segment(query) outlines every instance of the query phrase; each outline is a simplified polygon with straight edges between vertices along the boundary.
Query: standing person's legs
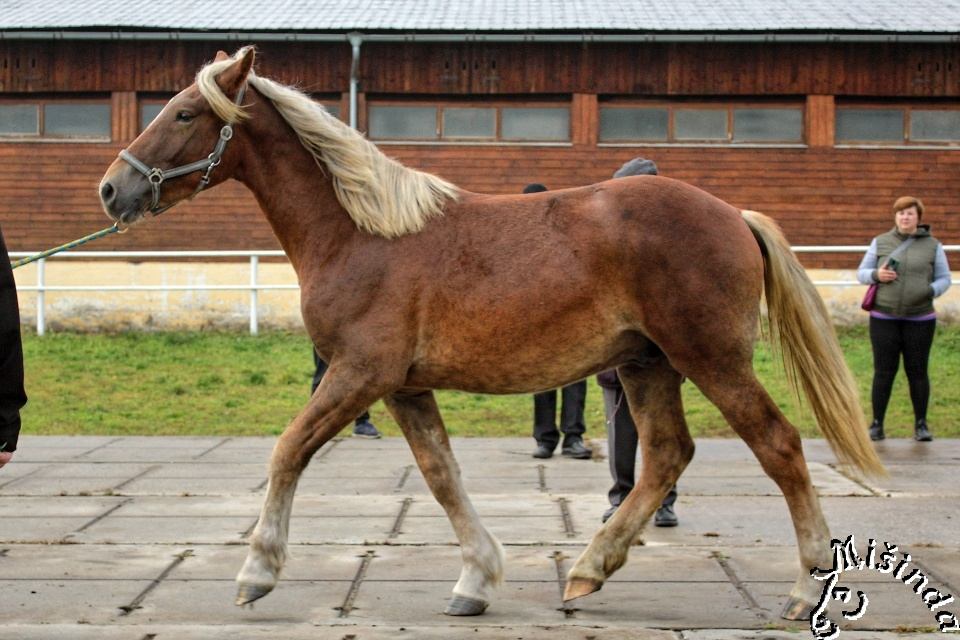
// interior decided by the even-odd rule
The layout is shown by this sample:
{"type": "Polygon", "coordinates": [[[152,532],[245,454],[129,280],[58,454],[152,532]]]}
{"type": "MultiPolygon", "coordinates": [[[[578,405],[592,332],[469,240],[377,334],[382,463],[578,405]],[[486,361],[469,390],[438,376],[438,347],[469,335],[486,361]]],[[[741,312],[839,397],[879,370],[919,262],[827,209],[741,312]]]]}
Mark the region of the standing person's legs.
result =
{"type": "Polygon", "coordinates": [[[915,438],[919,441],[927,441],[932,440],[926,420],[930,391],[928,371],[929,356],[936,328],[936,318],[927,321],[913,322],[905,321],[903,328],[903,352],[904,368],[909,384],[910,394],[915,416],[915,438]]]}
{"type": "Polygon", "coordinates": [[[0,468],[6,463],[17,446],[21,423],[20,410],[27,400],[24,388],[24,374],[17,294],[9,258],[2,234],[0,234],[0,468]]]}
{"type": "Polygon", "coordinates": [[[582,380],[563,387],[561,392],[562,398],[561,409],[560,428],[564,435],[562,450],[563,455],[577,459],[589,459],[592,455],[592,451],[583,445],[583,435],[586,430],[584,414],[587,385],[586,380],[582,380]]]}
{"type": "Polygon", "coordinates": [[[874,363],[874,373],[871,396],[872,400],[873,422],[870,428],[871,440],[884,440],[883,424],[894,380],[899,367],[900,355],[902,349],[901,328],[902,321],[882,319],[871,317],[869,327],[874,363]]]}
{"type": "Polygon", "coordinates": [[[533,455],[537,458],[550,458],[559,441],[559,432],[555,424],[557,393],[555,389],[534,394],[534,416],[533,435],[538,445],[533,455]]]}
{"type": "Polygon", "coordinates": [[[637,431],[623,397],[622,388],[618,389],[602,388],[603,394],[608,443],[608,454],[610,471],[614,482],[607,494],[611,506],[603,515],[602,521],[609,519],[633,488],[635,483],[636,454],[638,443],[637,431]]]}

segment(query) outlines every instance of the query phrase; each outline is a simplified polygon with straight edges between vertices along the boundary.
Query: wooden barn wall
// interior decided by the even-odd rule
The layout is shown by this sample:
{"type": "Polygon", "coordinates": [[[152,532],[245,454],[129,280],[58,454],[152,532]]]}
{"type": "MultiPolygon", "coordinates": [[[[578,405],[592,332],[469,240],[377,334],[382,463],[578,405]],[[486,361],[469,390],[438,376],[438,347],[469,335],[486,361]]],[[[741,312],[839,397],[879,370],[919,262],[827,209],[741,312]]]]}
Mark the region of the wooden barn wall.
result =
{"type": "MultiPolygon", "coordinates": [[[[829,145],[833,130],[819,122],[807,122],[810,135],[826,145],[802,148],[606,147],[595,145],[597,95],[808,95],[808,120],[816,114],[832,114],[832,95],[956,98],[960,95],[960,48],[935,45],[647,45],[641,46],[459,45],[363,45],[362,90],[369,94],[547,93],[570,96],[574,129],[571,146],[480,146],[390,145],[382,149],[410,166],[440,174],[467,189],[480,192],[517,193],[527,182],[538,181],[556,189],[603,181],[624,161],[638,154],[655,159],[664,175],[690,182],[739,207],[762,210],[778,218],[793,244],[860,244],[893,225],[888,205],[898,196],[909,193],[924,198],[935,234],[948,243],[960,243],[960,150],[836,149],[829,145]]],[[[0,42],[0,93],[109,93],[114,110],[113,143],[0,143],[0,221],[11,250],[36,250],[58,244],[107,226],[96,195],[98,180],[136,126],[136,92],[168,92],[184,87],[222,43],[28,43],[0,42]]],[[[116,249],[258,249],[279,247],[248,191],[232,182],[98,247],[116,249]]],[[[261,44],[258,72],[321,93],[341,93],[349,86],[349,49],[346,45],[261,44]]],[[[811,266],[854,267],[858,256],[805,258],[811,266]]]]}

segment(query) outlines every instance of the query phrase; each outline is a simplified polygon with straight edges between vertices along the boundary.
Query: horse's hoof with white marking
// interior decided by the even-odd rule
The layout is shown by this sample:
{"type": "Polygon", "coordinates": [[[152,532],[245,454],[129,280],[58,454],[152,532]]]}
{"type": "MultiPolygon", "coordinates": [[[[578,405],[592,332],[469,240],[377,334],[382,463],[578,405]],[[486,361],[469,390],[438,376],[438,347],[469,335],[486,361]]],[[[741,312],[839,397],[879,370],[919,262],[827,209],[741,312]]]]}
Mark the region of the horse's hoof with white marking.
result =
{"type": "Polygon", "coordinates": [[[781,614],[781,617],[786,620],[799,621],[810,620],[812,612],[815,605],[795,597],[791,596],[787,601],[781,614]]]}
{"type": "Polygon", "coordinates": [[[235,602],[236,606],[242,606],[250,604],[266,595],[272,591],[273,587],[268,585],[246,584],[240,584],[235,602]]]}
{"type": "Polygon", "coordinates": [[[588,595],[601,589],[604,583],[593,579],[585,578],[569,578],[566,583],[563,596],[563,600],[565,603],[578,598],[588,595]]]}
{"type": "Polygon", "coordinates": [[[456,616],[473,616],[482,614],[488,606],[488,602],[479,599],[467,597],[459,595],[454,595],[444,612],[445,615],[456,616]]]}

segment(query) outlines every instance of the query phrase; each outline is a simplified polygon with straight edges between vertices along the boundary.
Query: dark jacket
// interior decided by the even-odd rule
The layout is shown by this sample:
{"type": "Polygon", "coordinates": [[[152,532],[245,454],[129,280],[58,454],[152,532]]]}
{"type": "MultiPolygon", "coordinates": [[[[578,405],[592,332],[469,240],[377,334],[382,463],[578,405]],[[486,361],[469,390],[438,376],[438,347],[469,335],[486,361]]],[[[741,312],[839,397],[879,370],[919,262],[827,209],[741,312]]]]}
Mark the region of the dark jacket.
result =
{"type": "MultiPolygon", "coordinates": [[[[900,263],[895,267],[898,275],[897,280],[879,285],[874,309],[879,312],[900,317],[907,317],[924,315],[934,312],[933,300],[934,292],[931,286],[933,279],[935,259],[939,242],[930,234],[928,225],[920,225],[914,235],[914,242],[894,258],[900,263]]],[[[894,229],[877,237],[877,265],[883,265],[892,252],[909,237],[894,229]]]]}
{"type": "Polygon", "coordinates": [[[23,383],[23,360],[17,294],[9,257],[1,231],[0,233],[0,451],[12,451],[16,449],[21,423],[19,410],[27,401],[23,383]]]}

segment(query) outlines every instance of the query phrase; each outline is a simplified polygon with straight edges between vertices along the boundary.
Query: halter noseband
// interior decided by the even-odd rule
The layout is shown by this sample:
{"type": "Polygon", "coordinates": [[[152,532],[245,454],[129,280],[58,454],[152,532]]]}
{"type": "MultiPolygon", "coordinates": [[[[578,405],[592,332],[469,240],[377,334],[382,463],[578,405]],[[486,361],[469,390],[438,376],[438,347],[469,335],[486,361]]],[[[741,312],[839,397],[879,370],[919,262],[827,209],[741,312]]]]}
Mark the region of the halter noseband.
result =
{"type": "MultiPolygon", "coordinates": [[[[172,207],[175,203],[159,208],[161,185],[168,179],[179,177],[198,171],[205,171],[199,183],[189,199],[194,197],[209,184],[211,174],[214,168],[219,165],[227,144],[233,136],[233,125],[225,124],[221,129],[218,140],[213,151],[205,159],[170,169],[152,168],[138,159],[126,149],[120,152],[119,157],[128,163],[135,169],[146,177],[151,186],[152,192],[152,200],[150,212],[156,216],[172,207]]],[[[246,87],[244,83],[239,90],[234,102],[239,107],[244,96],[246,87]]]]}

